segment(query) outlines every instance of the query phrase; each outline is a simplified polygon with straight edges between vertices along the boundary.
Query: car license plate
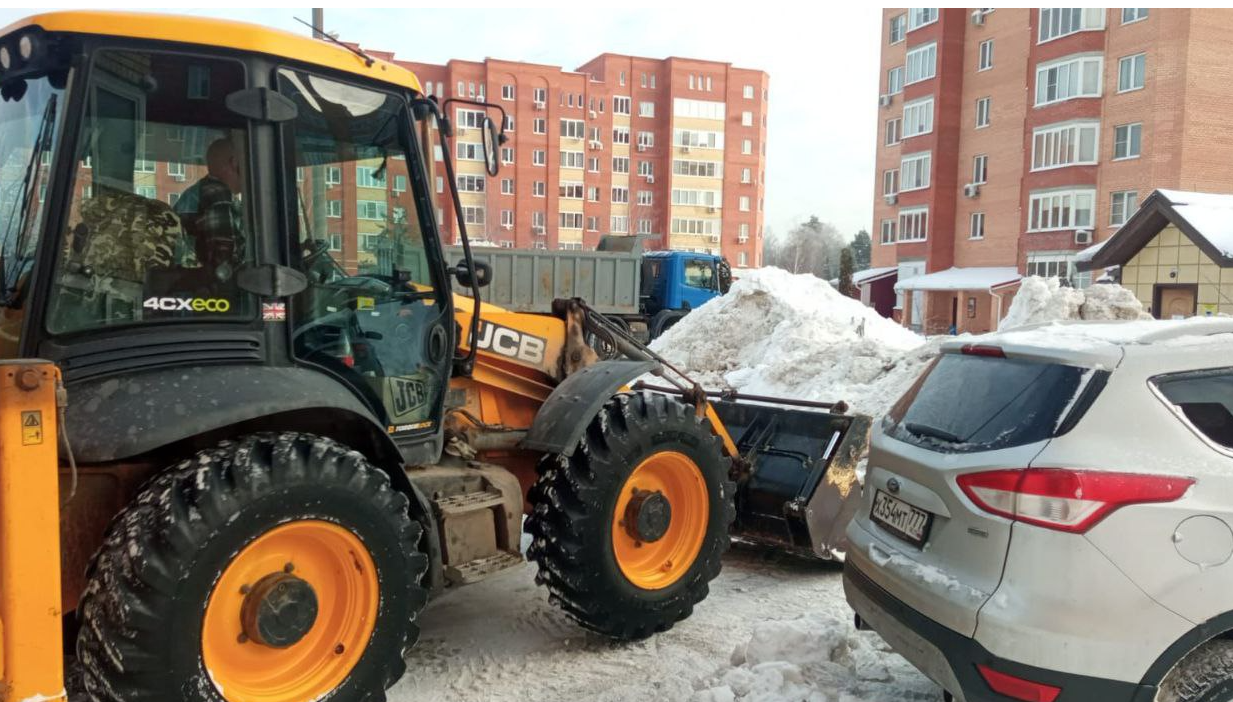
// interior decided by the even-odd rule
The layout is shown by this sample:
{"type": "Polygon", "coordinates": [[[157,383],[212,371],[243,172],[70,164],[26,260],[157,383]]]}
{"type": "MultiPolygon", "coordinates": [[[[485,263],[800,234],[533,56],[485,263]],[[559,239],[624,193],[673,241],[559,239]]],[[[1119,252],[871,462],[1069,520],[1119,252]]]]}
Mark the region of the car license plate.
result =
{"type": "Polygon", "coordinates": [[[922,547],[927,540],[933,516],[931,513],[917,508],[878,489],[875,494],[871,515],[873,521],[900,538],[918,547],[922,547]]]}

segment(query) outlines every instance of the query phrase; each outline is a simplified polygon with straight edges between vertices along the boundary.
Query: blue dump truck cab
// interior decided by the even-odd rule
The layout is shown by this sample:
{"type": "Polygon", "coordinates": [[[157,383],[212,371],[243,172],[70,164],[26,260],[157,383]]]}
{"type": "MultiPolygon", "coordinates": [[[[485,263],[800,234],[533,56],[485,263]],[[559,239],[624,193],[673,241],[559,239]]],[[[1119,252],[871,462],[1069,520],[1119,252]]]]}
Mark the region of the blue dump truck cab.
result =
{"type": "Polygon", "coordinates": [[[726,292],[731,276],[726,260],[716,255],[678,251],[650,251],[643,254],[641,277],[641,307],[647,319],[650,338],[655,338],[672,326],[689,311],[726,292]]]}

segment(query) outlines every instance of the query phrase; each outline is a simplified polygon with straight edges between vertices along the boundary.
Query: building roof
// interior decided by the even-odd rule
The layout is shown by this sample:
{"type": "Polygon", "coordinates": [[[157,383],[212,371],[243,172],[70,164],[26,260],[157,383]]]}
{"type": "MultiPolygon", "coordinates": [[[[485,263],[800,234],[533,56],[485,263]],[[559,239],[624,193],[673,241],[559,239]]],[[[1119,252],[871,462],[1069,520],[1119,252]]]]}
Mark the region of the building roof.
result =
{"type": "Polygon", "coordinates": [[[1086,259],[1077,259],[1076,267],[1081,270],[1090,270],[1125,264],[1169,224],[1173,224],[1214,262],[1223,267],[1233,267],[1233,195],[1190,192],[1158,189],[1149,196],[1131,218],[1109,239],[1086,259]]]}
{"type": "Polygon", "coordinates": [[[869,283],[897,274],[898,270],[896,266],[887,267],[871,268],[857,272],[852,275],[852,280],[853,284],[857,285],[869,283]]]}
{"type": "Polygon", "coordinates": [[[995,288],[1015,284],[1022,278],[1015,267],[971,267],[965,268],[953,267],[946,270],[905,279],[900,279],[894,287],[897,292],[908,290],[933,291],[991,290],[995,288]]]}
{"type": "Polygon", "coordinates": [[[35,15],[19,20],[0,31],[0,37],[30,26],[37,26],[46,31],[114,36],[212,46],[264,54],[346,72],[397,85],[417,91],[423,91],[416,75],[405,68],[375,57],[371,66],[360,56],[334,43],[259,25],[228,20],[152,13],[93,11],[63,11],[35,15]]]}

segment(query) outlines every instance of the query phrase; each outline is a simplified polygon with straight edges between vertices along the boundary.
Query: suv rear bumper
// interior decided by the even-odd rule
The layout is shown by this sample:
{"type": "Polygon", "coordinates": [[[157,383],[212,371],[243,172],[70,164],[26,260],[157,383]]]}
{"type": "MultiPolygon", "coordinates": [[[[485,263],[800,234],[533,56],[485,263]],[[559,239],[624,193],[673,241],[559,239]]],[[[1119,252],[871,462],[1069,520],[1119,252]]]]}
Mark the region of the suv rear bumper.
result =
{"type": "Polygon", "coordinates": [[[983,665],[1013,676],[1058,687],[1062,690],[1055,702],[1153,702],[1156,691],[1155,687],[1076,675],[1032,667],[996,657],[977,642],[932,620],[903,603],[873,581],[849,561],[845,564],[843,582],[847,600],[860,618],[880,634],[892,648],[961,702],[1018,702],[1012,698],[993,692],[978,672],[976,665],[983,665]]]}

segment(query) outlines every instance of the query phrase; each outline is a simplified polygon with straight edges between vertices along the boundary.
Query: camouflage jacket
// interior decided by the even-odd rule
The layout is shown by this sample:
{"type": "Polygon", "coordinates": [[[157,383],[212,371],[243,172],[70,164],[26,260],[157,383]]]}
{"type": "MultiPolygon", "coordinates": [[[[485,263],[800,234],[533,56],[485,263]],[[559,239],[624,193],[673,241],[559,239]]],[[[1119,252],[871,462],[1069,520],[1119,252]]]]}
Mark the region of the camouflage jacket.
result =
{"type": "Polygon", "coordinates": [[[148,269],[170,267],[174,261],[174,254],[181,232],[179,220],[167,204],[123,191],[97,186],[94,197],[81,201],[80,224],[74,227],[68,239],[68,260],[90,270],[98,277],[115,278],[141,283],[148,269]]]}

